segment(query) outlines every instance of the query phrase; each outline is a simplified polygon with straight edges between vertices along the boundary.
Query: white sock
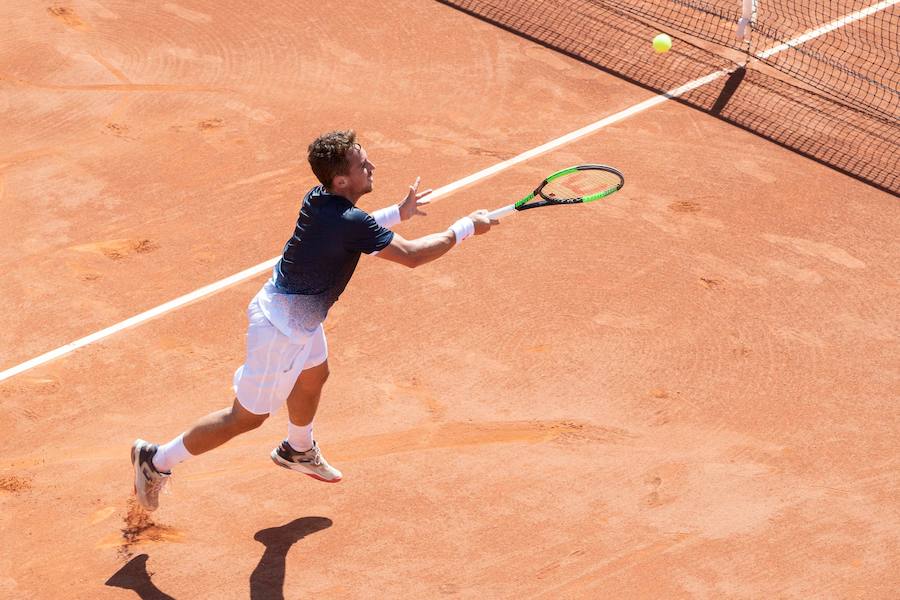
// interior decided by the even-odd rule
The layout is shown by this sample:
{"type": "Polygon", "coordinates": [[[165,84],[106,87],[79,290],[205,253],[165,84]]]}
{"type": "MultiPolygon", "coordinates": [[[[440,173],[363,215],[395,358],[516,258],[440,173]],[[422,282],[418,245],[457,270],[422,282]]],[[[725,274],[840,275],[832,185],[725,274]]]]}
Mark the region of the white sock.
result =
{"type": "Polygon", "coordinates": [[[312,421],[309,425],[303,426],[295,425],[289,421],[288,426],[288,433],[287,440],[289,444],[295,451],[302,452],[309,450],[313,447],[313,426],[312,421]]]}
{"type": "Polygon", "coordinates": [[[163,473],[169,473],[174,466],[193,456],[186,448],[183,441],[184,433],[183,433],[168,443],[159,447],[152,460],[154,467],[159,471],[163,473]]]}

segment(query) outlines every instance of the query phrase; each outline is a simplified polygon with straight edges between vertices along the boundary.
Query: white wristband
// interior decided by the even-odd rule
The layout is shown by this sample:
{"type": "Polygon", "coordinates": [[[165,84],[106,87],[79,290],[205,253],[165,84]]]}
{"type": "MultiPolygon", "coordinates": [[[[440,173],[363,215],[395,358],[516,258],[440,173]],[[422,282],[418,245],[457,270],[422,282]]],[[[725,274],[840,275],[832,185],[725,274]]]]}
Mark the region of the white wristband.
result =
{"type": "Polygon", "coordinates": [[[391,227],[401,222],[401,217],[399,207],[398,205],[393,205],[376,211],[371,215],[379,225],[383,227],[391,227]]]}
{"type": "Polygon", "coordinates": [[[456,244],[460,244],[465,239],[473,235],[474,235],[475,229],[474,221],[469,217],[463,217],[455,222],[450,228],[453,232],[456,240],[456,244]]]}

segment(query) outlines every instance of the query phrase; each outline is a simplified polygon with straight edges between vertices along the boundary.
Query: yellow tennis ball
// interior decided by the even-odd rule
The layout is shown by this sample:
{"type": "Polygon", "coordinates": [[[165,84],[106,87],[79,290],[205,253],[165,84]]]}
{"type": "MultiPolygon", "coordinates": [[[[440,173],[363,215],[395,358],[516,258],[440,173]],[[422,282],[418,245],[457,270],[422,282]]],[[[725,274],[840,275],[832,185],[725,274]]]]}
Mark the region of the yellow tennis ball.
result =
{"type": "Polygon", "coordinates": [[[670,36],[664,33],[661,33],[654,37],[652,42],[653,48],[657,53],[664,53],[671,49],[672,44],[672,40],[670,36]]]}

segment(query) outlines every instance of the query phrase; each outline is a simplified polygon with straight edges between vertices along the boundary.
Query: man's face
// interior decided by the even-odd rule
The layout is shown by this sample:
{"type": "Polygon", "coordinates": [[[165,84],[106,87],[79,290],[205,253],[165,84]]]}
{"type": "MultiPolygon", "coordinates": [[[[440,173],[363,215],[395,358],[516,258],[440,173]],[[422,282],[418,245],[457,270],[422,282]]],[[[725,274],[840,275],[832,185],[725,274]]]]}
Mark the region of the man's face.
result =
{"type": "Polygon", "coordinates": [[[373,175],[375,167],[368,159],[366,151],[362,147],[358,147],[348,151],[348,161],[350,165],[347,173],[345,176],[347,181],[346,190],[347,195],[352,199],[357,199],[361,196],[372,191],[373,187],[373,175]]]}

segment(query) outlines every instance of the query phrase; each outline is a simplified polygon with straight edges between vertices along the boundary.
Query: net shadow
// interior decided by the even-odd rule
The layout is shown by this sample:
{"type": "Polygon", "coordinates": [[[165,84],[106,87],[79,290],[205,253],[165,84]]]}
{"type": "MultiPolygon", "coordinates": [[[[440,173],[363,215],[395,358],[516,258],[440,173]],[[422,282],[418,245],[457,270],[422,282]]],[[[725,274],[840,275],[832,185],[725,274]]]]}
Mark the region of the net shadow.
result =
{"type": "Polygon", "coordinates": [[[674,99],[891,194],[900,195],[900,148],[897,142],[897,120],[881,118],[878,111],[864,110],[843,98],[834,98],[765,64],[757,66],[751,60],[746,69],[742,68],[745,56],[731,48],[716,48],[702,40],[682,39],[666,54],[655,54],[650,49],[650,41],[659,29],[618,10],[585,0],[525,0],[513,2],[498,0],[437,0],[442,3],[656,93],[663,93],[720,70],[731,72],[731,76],[721,78],[674,99]]]}

